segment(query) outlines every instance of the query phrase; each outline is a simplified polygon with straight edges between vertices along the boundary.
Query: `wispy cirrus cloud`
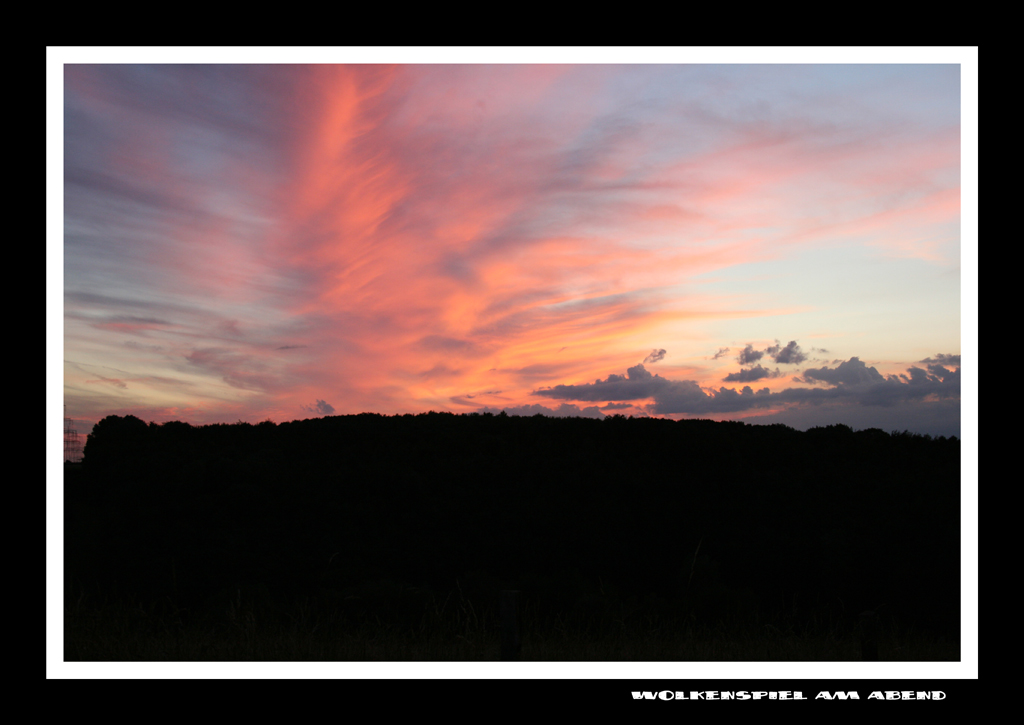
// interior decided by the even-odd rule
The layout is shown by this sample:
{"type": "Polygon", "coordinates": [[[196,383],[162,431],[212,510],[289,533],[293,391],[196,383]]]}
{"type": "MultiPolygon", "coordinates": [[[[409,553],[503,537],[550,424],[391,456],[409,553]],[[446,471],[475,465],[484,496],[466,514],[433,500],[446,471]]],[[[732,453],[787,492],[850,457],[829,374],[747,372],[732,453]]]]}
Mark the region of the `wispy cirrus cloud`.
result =
{"type": "MultiPolygon", "coordinates": [[[[125,381],[144,378],[180,381],[179,393],[143,385],[120,388],[70,366],[64,371],[69,398],[99,416],[106,401],[79,392],[102,387],[125,396],[118,405],[189,412],[206,420],[297,416],[325,399],[340,411],[416,412],[481,404],[474,391],[503,391],[486,403],[532,406],[532,393],[571,379],[650,387],[658,410],[750,408],[748,393],[710,392],[711,381],[784,383],[775,368],[807,363],[796,342],[767,344],[758,331],[727,332],[726,324],[814,313],[840,295],[815,291],[796,273],[765,295],[735,276],[739,270],[798,267],[809,251],[856,249],[872,259],[912,260],[897,272],[874,265],[870,278],[892,290],[957,262],[959,240],[959,78],[955,67],[612,65],[67,65],[64,73],[65,343],[74,358],[96,366],[117,360],[125,381]],[[759,340],[739,349],[740,372],[716,366],[742,340],[759,340]],[[687,350],[717,350],[707,368],[687,350]],[[643,375],[655,362],[667,377],[643,375]]],[[[841,317],[847,325],[875,319],[851,301],[841,317]]],[[[811,376],[801,384],[823,393],[828,382],[811,376]]],[[[949,349],[945,338],[914,349],[949,349]]],[[[920,363],[952,368],[952,361],[938,358],[920,363]]],[[[850,288],[864,286],[851,267],[850,288]]],[[[920,369],[945,385],[946,374],[920,369]]]]}

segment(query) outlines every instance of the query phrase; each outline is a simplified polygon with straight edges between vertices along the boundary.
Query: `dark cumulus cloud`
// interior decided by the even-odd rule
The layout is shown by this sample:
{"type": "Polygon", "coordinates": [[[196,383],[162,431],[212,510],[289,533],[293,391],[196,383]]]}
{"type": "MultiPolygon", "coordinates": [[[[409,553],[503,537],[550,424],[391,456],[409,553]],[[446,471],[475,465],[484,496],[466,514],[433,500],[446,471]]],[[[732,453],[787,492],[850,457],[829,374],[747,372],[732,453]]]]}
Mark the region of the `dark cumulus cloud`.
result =
{"type": "Polygon", "coordinates": [[[654,403],[648,407],[648,412],[659,413],[692,412],[705,413],[741,410],[746,408],[748,398],[767,394],[767,388],[755,394],[748,386],[740,393],[723,387],[719,393],[708,394],[694,381],[674,381],[649,372],[641,364],[627,369],[626,376],[610,374],[607,379],[579,385],[562,385],[532,391],[532,395],[559,399],[585,401],[619,401],[653,399],[654,403]]]}
{"type": "MultiPolygon", "coordinates": [[[[942,382],[952,382],[954,379],[959,380],[960,372],[959,366],[952,370],[938,364],[929,364],[926,371],[932,376],[942,382]]],[[[914,367],[909,370],[918,370],[919,368],[914,367]]]]}
{"type": "Polygon", "coordinates": [[[801,350],[796,341],[790,341],[783,349],[777,341],[775,345],[767,348],[765,352],[770,355],[775,362],[781,364],[797,364],[807,360],[807,356],[801,350]]]}
{"type": "Polygon", "coordinates": [[[807,360],[807,356],[800,348],[796,341],[791,341],[783,348],[777,339],[775,344],[760,351],[754,349],[752,344],[747,344],[736,359],[742,365],[752,364],[757,362],[767,355],[775,362],[779,364],[798,364],[807,360]]]}
{"type": "Polygon", "coordinates": [[[865,383],[882,383],[885,379],[875,368],[869,367],[857,357],[853,357],[848,361],[840,363],[836,368],[825,367],[808,369],[804,371],[802,379],[798,378],[801,382],[812,383],[825,383],[832,386],[845,385],[857,385],[865,383]]]}
{"type": "Polygon", "coordinates": [[[725,347],[719,349],[712,357],[713,360],[716,360],[722,357],[730,351],[731,348],[725,347]]]}
{"type": "Polygon", "coordinates": [[[794,378],[796,381],[815,384],[824,384],[835,387],[851,388],[869,386],[876,393],[887,391],[893,393],[902,392],[919,398],[918,391],[926,390],[946,398],[953,392],[959,396],[960,380],[960,367],[951,369],[936,363],[928,364],[926,370],[916,366],[909,367],[906,372],[896,375],[883,376],[873,367],[868,366],[856,356],[834,368],[825,367],[806,369],[801,377],[794,378]],[[892,386],[903,386],[898,388],[892,386]]]}
{"type": "MultiPolygon", "coordinates": [[[[818,404],[832,402],[886,407],[912,401],[958,399],[960,395],[959,367],[953,371],[934,363],[928,370],[913,366],[904,374],[884,376],[855,356],[833,368],[825,367],[808,369],[793,381],[815,386],[810,388],[792,388],[773,393],[766,387],[755,391],[748,385],[738,391],[732,388],[706,389],[693,380],[669,380],[646,370],[642,364],[627,369],[626,376],[612,374],[606,379],[578,385],[559,385],[533,391],[531,395],[556,399],[594,402],[651,400],[644,408],[651,414],[708,414],[737,412],[787,404],[818,404]]],[[[738,382],[741,375],[775,377],[758,365],[755,369],[733,374],[738,382]]]]}
{"type": "Polygon", "coordinates": [[[924,363],[933,363],[941,365],[959,367],[961,363],[961,354],[944,354],[940,353],[932,357],[923,359],[917,362],[924,363]]]}
{"type": "Polygon", "coordinates": [[[909,385],[914,386],[941,384],[948,386],[960,386],[960,368],[949,369],[939,364],[928,364],[926,370],[912,365],[906,373],[898,376],[901,381],[909,385]]]}
{"type": "MultiPolygon", "coordinates": [[[[801,350],[796,341],[791,341],[783,348],[777,339],[775,344],[762,350],[755,350],[752,344],[747,344],[737,357],[738,362],[742,365],[751,365],[758,363],[752,367],[728,374],[722,381],[727,382],[753,382],[758,380],[781,377],[783,373],[777,368],[773,371],[763,367],[757,362],[767,355],[778,364],[796,364],[804,361],[808,358],[801,350]]],[[[717,359],[724,349],[714,356],[717,359]]]]}
{"type": "Polygon", "coordinates": [[[644,364],[655,363],[661,360],[665,357],[666,353],[666,349],[657,349],[652,351],[649,355],[647,355],[643,361],[644,364]]]}
{"type": "Polygon", "coordinates": [[[960,399],[960,367],[950,370],[938,364],[929,365],[928,371],[913,365],[905,373],[884,376],[875,368],[867,365],[856,356],[832,368],[825,367],[805,369],[801,377],[794,377],[795,381],[827,386],[828,388],[798,392],[836,399],[843,398],[865,405],[887,407],[903,402],[920,401],[927,397],[933,400],[947,400],[960,399]]]}
{"type": "Polygon", "coordinates": [[[323,416],[332,414],[336,411],[334,407],[322,399],[317,399],[315,405],[301,405],[302,409],[307,412],[323,416]]]}
{"type": "Polygon", "coordinates": [[[593,384],[569,385],[558,385],[553,388],[540,389],[531,393],[533,395],[558,399],[589,401],[613,401],[634,400],[652,397],[670,381],[658,375],[653,375],[643,367],[642,363],[627,369],[626,376],[610,374],[606,380],[597,379],[593,384]]]}
{"type": "Polygon", "coordinates": [[[759,361],[764,356],[764,352],[754,350],[752,344],[747,344],[737,357],[738,362],[742,365],[751,364],[759,361]]]}
{"type": "Polygon", "coordinates": [[[777,367],[775,371],[768,370],[760,365],[756,365],[755,367],[741,370],[737,372],[729,374],[722,380],[726,382],[751,382],[762,379],[781,377],[783,374],[777,367]]]}

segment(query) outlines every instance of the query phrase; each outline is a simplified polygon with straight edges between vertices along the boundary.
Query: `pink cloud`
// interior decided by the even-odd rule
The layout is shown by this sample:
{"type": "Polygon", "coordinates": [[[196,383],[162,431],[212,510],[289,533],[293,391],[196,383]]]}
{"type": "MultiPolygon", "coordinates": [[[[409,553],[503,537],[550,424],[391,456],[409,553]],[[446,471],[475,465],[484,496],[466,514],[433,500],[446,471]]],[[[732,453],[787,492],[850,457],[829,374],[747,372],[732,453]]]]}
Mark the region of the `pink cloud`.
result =
{"type": "MultiPolygon", "coordinates": [[[[124,351],[123,337],[146,335],[154,345],[144,365],[160,364],[160,375],[194,375],[206,381],[202,393],[230,409],[260,410],[287,418],[315,401],[328,401],[338,412],[411,412],[466,403],[482,390],[524,406],[537,386],[602,377],[635,364],[688,323],[794,312],[798,307],[745,300],[742,290],[710,295],[691,282],[699,275],[779,257],[802,245],[868,243],[894,254],[941,261],[946,251],[936,230],[959,219],[957,146],[951,129],[913,137],[881,122],[867,129],[818,120],[729,118],[720,108],[704,115],[668,93],[656,103],[620,102],[611,91],[621,68],[559,66],[313,66],[237,73],[237,97],[262,113],[237,115],[185,82],[193,119],[155,92],[150,104],[122,102],[100,73],[71,79],[86,111],[117,120],[117,133],[97,148],[94,166],[68,173],[82,186],[133,211],[116,214],[117,244],[106,257],[118,283],[94,329],[99,343],[124,351]],[[150,304],[156,324],[132,307],[150,304]]],[[[709,385],[719,373],[688,369],[689,379],[709,385]]],[[[190,399],[177,408],[200,410],[205,404],[190,399]]]]}

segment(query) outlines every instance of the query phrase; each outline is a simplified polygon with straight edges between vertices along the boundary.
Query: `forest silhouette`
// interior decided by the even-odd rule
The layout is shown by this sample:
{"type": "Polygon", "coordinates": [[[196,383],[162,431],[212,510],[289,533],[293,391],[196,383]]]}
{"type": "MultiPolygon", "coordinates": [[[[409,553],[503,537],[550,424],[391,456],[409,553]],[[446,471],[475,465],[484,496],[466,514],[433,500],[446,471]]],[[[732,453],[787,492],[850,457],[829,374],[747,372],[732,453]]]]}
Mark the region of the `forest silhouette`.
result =
{"type": "Polygon", "coordinates": [[[500,590],[516,590],[541,620],[581,622],[595,632],[631,616],[669,626],[758,627],[798,633],[824,622],[854,632],[868,609],[905,628],[959,640],[960,598],[960,440],[837,425],[798,431],[786,426],[611,416],[604,419],[432,413],[416,415],[348,415],[281,423],[194,425],[180,422],[148,423],[132,416],[103,418],[88,437],[83,462],[65,472],[65,599],[102,591],[104,597],[171,608],[182,623],[204,623],[225,607],[258,607],[262,617],[285,616],[296,603],[350,622],[414,628],[425,610],[455,596],[495,620],[500,590]]]}

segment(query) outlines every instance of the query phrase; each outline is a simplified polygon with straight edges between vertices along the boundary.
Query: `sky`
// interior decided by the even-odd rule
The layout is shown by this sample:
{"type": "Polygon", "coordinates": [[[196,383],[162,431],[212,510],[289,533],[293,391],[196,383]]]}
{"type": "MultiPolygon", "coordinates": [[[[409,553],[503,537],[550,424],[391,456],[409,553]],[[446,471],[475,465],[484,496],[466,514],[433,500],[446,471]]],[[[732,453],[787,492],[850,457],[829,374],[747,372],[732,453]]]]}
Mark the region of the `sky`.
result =
{"type": "MultiPolygon", "coordinates": [[[[966,631],[963,663],[914,663],[915,677],[977,677],[977,206],[977,49],[757,49],[47,48],[47,400],[48,484],[58,493],[62,404],[83,434],[108,414],[205,423],[296,419],[357,413],[496,412],[602,417],[610,414],[783,423],[800,429],[833,423],[963,437],[965,444],[964,571],[966,631]]],[[[860,677],[855,663],[701,663],[696,671],[686,663],[532,663],[529,676],[860,677]]],[[[61,663],[59,583],[48,592],[48,676],[136,676],[123,669],[78,671],[61,663]]],[[[458,676],[466,670],[353,662],[327,676],[458,676]]],[[[62,569],[61,526],[48,526],[48,573],[62,569]]],[[[907,665],[873,662],[872,677],[905,677],[907,665]]],[[[215,666],[192,665],[178,676],[226,676],[215,666]]],[[[523,676],[497,664],[469,676],[523,676]]],[[[60,521],[60,495],[47,497],[51,521],[60,521]]]]}
{"type": "Polygon", "coordinates": [[[837,63],[196,63],[183,56],[180,63],[65,62],[62,71],[63,402],[83,433],[106,414],[135,415],[147,421],[260,422],[371,412],[389,415],[432,411],[723,419],[806,427],[833,424],[962,436],[960,358],[963,320],[962,82],[959,62],[837,63]]]}

